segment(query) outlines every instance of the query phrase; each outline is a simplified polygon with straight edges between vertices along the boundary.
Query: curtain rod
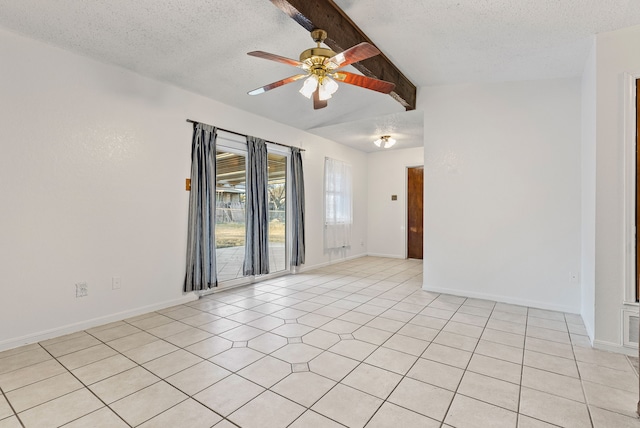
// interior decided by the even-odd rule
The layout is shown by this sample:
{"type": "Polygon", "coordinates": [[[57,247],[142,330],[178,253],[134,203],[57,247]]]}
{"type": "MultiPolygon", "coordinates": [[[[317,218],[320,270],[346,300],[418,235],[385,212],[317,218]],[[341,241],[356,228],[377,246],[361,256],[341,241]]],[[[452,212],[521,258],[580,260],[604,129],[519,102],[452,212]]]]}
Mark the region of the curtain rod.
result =
{"type": "MultiPolygon", "coordinates": [[[[248,135],[218,127],[216,127],[212,125],[208,125],[208,126],[212,126],[217,129],[217,130],[222,131],[243,137],[247,137],[248,135]]],[[[306,150],[305,149],[280,143],[265,140],[266,144],[267,143],[273,144],[289,148],[298,148],[301,152],[306,150]]],[[[199,123],[204,124],[204,123],[196,121],[190,119],[186,119],[187,122],[195,124],[199,123]]]]}

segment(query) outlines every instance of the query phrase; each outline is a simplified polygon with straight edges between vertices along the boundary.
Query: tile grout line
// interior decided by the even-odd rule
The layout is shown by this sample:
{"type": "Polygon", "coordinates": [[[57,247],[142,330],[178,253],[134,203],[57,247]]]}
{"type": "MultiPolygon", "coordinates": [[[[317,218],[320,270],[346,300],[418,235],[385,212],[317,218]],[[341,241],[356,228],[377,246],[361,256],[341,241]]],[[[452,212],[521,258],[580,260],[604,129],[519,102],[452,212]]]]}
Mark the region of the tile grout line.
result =
{"type": "MultiPolygon", "coordinates": [[[[165,377],[161,377],[154,373],[144,366],[128,357],[121,352],[114,348],[106,342],[94,336],[90,333],[86,331],[83,331],[87,334],[93,337],[100,342],[113,350],[118,354],[132,362],[135,366],[131,368],[107,377],[96,382],[95,383],[101,382],[119,375],[134,368],[139,367],[143,369],[158,379],[159,380],[153,383],[119,398],[112,403],[111,404],[115,403],[145,389],[149,387],[157,384],[163,382],[172,387],[185,394],[188,398],[177,403],[170,407],[155,415],[151,416],[151,418],[140,423],[141,424],[162,414],[174,407],[175,407],[191,398],[203,405],[205,405],[192,397],[192,396],[177,388],[168,382],[167,382],[165,377]]],[[[84,388],[88,390],[97,398],[108,408],[126,424],[129,426],[131,426],[121,415],[112,408],[110,404],[108,404],[99,397],[91,388],[78,378],[63,364],[59,362],[58,359],[49,353],[52,357],[57,360],[68,372],[82,384],[84,388]]],[[[162,338],[156,336],[144,329],[140,329],[141,331],[151,335],[155,337],[159,340],[166,341],[162,338]]],[[[153,359],[146,362],[144,364],[158,359],[170,354],[166,354],[153,359]]],[[[137,332],[112,340],[116,340],[133,335],[139,333],[137,332]]],[[[223,418],[225,418],[221,415],[220,415],[212,409],[209,409],[223,418]]],[[[124,320],[122,321],[129,325],[133,325],[124,320]]],[[[176,347],[180,350],[184,348],[181,347],[176,347]]],[[[152,312],[158,314],[158,311],[152,312]]],[[[104,359],[96,361],[96,362],[104,360],[104,359]]],[[[84,415],[79,418],[85,417],[84,415]]],[[[186,370],[186,368],[180,371],[186,370]]],[[[162,313],[158,315],[163,315],[162,313]]],[[[116,326],[112,328],[117,328],[116,326]]],[[[68,353],[64,355],[69,355],[68,353]]],[[[177,351],[173,351],[172,353],[177,351]]]]}
{"type": "Polygon", "coordinates": [[[571,350],[578,375],[583,396],[585,405],[591,426],[591,427],[595,427],[593,420],[591,410],[587,396],[581,372],[579,367],[577,358],[575,354],[575,350],[573,344],[573,340],[569,331],[568,325],[566,321],[566,315],[565,317],[565,323],[567,326],[567,331],[568,331],[571,350]]]}
{"type": "MultiPolygon", "coordinates": [[[[377,349],[380,349],[378,348],[382,347],[383,344],[387,342],[386,341],[384,342],[380,345],[379,344],[377,349]]],[[[403,323],[406,325],[409,321],[407,321],[403,323]]],[[[414,317],[410,318],[412,319],[416,317],[415,316],[418,314],[415,314],[414,317]]],[[[364,363],[364,360],[360,362],[360,364],[364,363]]],[[[419,359],[416,359],[416,363],[418,360],[419,359]]],[[[406,375],[406,373],[404,377],[403,375],[403,379],[406,375]]],[[[442,332],[442,329],[439,331],[442,332]]],[[[385,399],[383,402],[383,404],[385,400],[386,401],[385,399]]],[[[389,309],[388,307],[387,310],[389,309]]],[[[378,315],[379,316],[382,314],[378,315]]],[[[336,319],[338,318],[333,318],[336,319]]],[[[486,327],[486,322],[485,325],[486,327]]],[[[418,358],[420,358],[419,356],[418,358]]],[[[395,306],[395,305],[394,304],[394,306],[395,306]]],[[[462,305],[461,304],[461,306],[462,306],[462,305]]],[[[355,308],[354,307],[354,309],[355,309],[355,308]]],[[[446,325],[445,324],[445,326],[446,326],[446,325]]],[[[444,327],[443,326],[443,328],[444,328],[444,327]]],[[[397,331],[396,332],[397,334],[397,331]]],[[[436,337],[437,337],[437,336],[436,335],[436,337]]],[[[388,339],[387,338],[387,340],[388,340],[388,339]]],[[[477,344],[476,345],[477,347],[477,344]]],[[[375,352],[375,351],[374,350],[374,352],[375,352]]],[[[414,363],[415,365],[415,362],[414,363]]],[[[345,375],[345,377],[346,377],[346,376],[345,375]]],[[[344,378],[343,377],[343,379],[344,379],[344,378]]],[[[390,395],[390,394],[389,393],[389,395],[390,395]]],[[[374,414],[375,414],[375,413],[374,412],[374,414]]],[[[372,415],[372,417],[373,417],[373,416],[372,415]]]]}
{"type": "MultiPolygon", "coordinates": [[[[402,300],[398,301],[397,301],[396,305],[399,303],[403,302],[401,301],[403,300],[415,293],[411,293],[403,298],[402,300]]],[[[377,345],[377,346],[376,350],[380,348],[381,346],[382,348],[385,342],[386,344],[386,339],[381,345],[377,345]]],[[[414,315],[411,319],[415,318],[416,316],[420,314],[420,312],[416,313],[414,313],[414,315]]],[[[402,285],[404,283],[399,283],[395,288],[396,288],[402,285]]],[[[360,363],[357,367],[356,365],[356,369],[360,364],[364,363],[364,360],[358,362],[360,363]]],[[[338,317],[335,317],[331,319],[334,320],[339,319],[338,317]]],[[[404,322],[405,325],[409,323],[410,321],[411,320],[404,322]]],[[[313,331],[317,330],[321,330],[320,326],[320,327],[318,327],[313,331]]],[[[343,379],[347,377],[351,372],[349,373],[343,377],[343,379]]],[[[394,307],[395,305],[385,309],[387,309],[388,310],[394,307]]],[[[438,298],[436,297],[435,299],[431,300],[430,304],[431,303],[438,298]]],[[[364,391],[360,391],[370,395],[372,395],[364,391]]],[[[382,316],[382,314],[381,314],[376,317],[373,318],[377,318],[378,316],[382,316]]],[[[408,354],[406,355],[410,355],[414,356],[412,354],[408,354]]],[[[464,305],[460,305],[461,308],[464,305]]],[[[328,321],[327,323],[331,322],[332,321],[328,321]]],[[[427,307],[428,307],[428,305],[424,306],[427,307]]],[[[322,350],[325,351],[329,351],[327,350],[322,350]]],[[[372,353],[375,352],[375,351],[372,351],[372,353]]],[[[361,325],[361,327],[363,326],[365,325],[361,325]]],[[[321,331],[325,331],[327,330],[323,330],[321,331]]],[[[452,349],[456,349],[458,348],[454,348],[452,349]]],[[[329,305],[324,305],[326,306],[330,305],[328,304],[329,305]]],[[[355,309],[354,307],[352,310],[355,309]]],[[[442,330],[443,329],[439,330],[442,331],[442,330]]],[[[380,293],[383,294],[385,293],[380,293]]],[[[439,294],[438,297],[440,296],[439,294]]],[[[389,318],[384,318],[387,319],[389,318]]],[[[411,336],[406,336],[409,337],[411,336]]],[[[417,359],[416,362],[418,361],[417,359]]],[[[405,377],[404,375],[403,378],[405,377]]],[[[391,291],[390,289],[389,291],[391,291]]],[[[380,295],[379,293],[378,295],[380,295]]],[[[312,344],[311,346],[313,346],[312,344]]],[[[330,350],[329,352],[331,352],[330,350]]],[[[400,352],[402,352],[401,350],[400,352]]],[[[418,358],[420,358],[419,356],[418,358]]],[[[400,407],[402,407],[401,405],[400,407]]],[[[444,326],[443,327],[444,329],[444,326]]],[[[396,332],[397,334],[397,331],[396,332]]],[[[354,369],[355,371],[355,368],[354,369]]],[[[319,399],[318,400],[319,402],[319,399]]]]}
{"type": "MultiPolygon", "coordinates": [[[[482,332],[475,345],[468,362],[466,364],[461,377],[457,385],[452,397],[442,418],[441,426],[443,426],[448,415],[452,405],[458,393],[459,388],[463,381],[472,358],[480,342],[480,339],[485,330],[489,320],[490,315],[482,328],[482,332]]],[[[461,307],[468,299],[467,297],[460,306],[461,307]]],[[[451,318],[459,311],[459,307],[452,316],[451,318]]],[[[443,328],[451,321],[450,318],[443,328]]],[[[495,310],[495,303],[494,306],[491,313],[495,310]]],[[[438,334],[439,335],[442,330],[442,328],[438,334]]],[[[436,336],[434,340],[438,337],[436,336]]]]}
{"type": "MultiPolygon", "coordinates": [[[[167,381],[166,382],[167,377],[161,377],[152,372],[141,364],[138,363],[132,360],[137,366],[142,368],[160,379],[160,381],[153,383],[156,384],[162,381],[166,383],[170,386],[185,394],[188,398],[164,410],[158,414],[154,415],[149,419],[147,421],[152,419],[160,415],[177,406],[187,400],[191,399],[203,406],[207,408],[222,418],[222,420],[227,421],[235,426],[238,426],[229,419],[228,420],[228,416],[241,408],[248,403],[244,404],[237,409],[233,410],[229,415],[225,416],[219,413],[215,410],[211,408],[206,404],[202,402],[196,398],[194,396],[208,388],[234,374],[250,382],[255,384],[260,387],[265,389],[265,391],[271,389],[265,388],[251,380],[244,377],[238,373],[240,371],[254,363],[263,359],[271,354],[266,354],[259,359],[251,363],[246,365],[235,371],[229,370],[212,362],[207,358],[203,358],[198,355],[194,354],[185,348],[180,346],[175,345],[179,350],[183,350],[190,353],[195,356],[202,359],[204,361],[208,361],[215,365],[224,369],[230,372],[230,374],[220,379],[213,384],[206,387],[204,389],[193,394],[190,394],[176,387],[167,381]]],[[[145,332],[155,337],[159,340],[166,341],[165,339],[154,335],[146,330],[141,328],[141,331],[145,332]]],[[[177,373],[172,373],[169,377],[182,372],[189,369],[195,365],[192,365],[176,372],[177,373]]],[[[156,360],[177,351],[173,351],[173,352],[154,358],[144,363],[145,364],[151,361],[156,360]]],[[[146,387],[125,396],[115,401],[120,400],[136,393],[146,388],[146,387]]],[[[236,326],[228,330],[221,332],[222,333],[229,331],[240,326],[236,326]]],[[[126,358],[129,358],[120,352],[114,349],[117,352],[122,355],[126,358]]],[[[219,334],[216,334],[211,337],[219,337],[219,334]]],[[[226,351],[223,351],[214,355],[214,356],[219,354],[226,351]]],[[[262,335],[263,334],[268,331],[263,331],[262,335]]],[[[174,321],[180,321],[178,320],[174,319],[174,321]]],[[[226,350],[233,349],[234,348],[230,348],[226,350]]],[[[162,314],[158,315],[167,316],[162,314]]],[[[106,342],[105,345],[109,346],[106,342]]],[[[257,395],[261,395],[264,391],[263,392],[257,395]]],[[[206,312],[205,310],[200,312],[206,312]]],[[[246,325],[245,323],[240,325],[246,325]]],[[[233,343],[235,341],[229,341],[233,343]]],[[[221,317],[221,319],[224,318],[226,317],[221,317]]],[[[109,407],[112,411],[114,410],[109,407]]],[[[198,327],[190,326],[196,328],[198,327]]],[[[154,326],[150,328],[155,328],[154,326]]],[[[207,340],[206,338],[202,340],[207,340]]],[[[117,374],[114,375],[109,377],[117,375],[117,374]]],[[[113,412],[118,414],[115,411],[113,412]]],[[[146,421],[141,422],[145,423],[146,421]]],[[[191,346],[191,344],[187,346],[191,346]]],[[[200,343],[196,342],[194,343],[200,343]]],[[[135,334],[137,333],[132,333],[135,334]]],[[[176,333],[179,334],[181,333],[176,333]]],[[[113,339],[116,340],[118,339],[113,339]]],[[[171,342],[166,342],[169,343],[171,342]]],[[[107,379],[110,377],[106,378],[107,379]]]]}
{"type": "MultiPolygon", "coordinates": [[[[377,346],[374,350],[367,355],[363,360],[357,360],[353,359],[353,360],[358,362],[358,364],[351,370],[346,374],[339,380],[328,390],[323,394],[309,406],[305,408],[307,408],[307,410],[313,411],[311,408],[338,385],[342,385],[346,387],[352,388],[363,393],[371,396],[375,398],[380,399],[380,398],[369,393],[365,391],[362,391],[357,388],[354,388],[348,385],[347,385],[340,383],[361,365],[366,363],[363,361],[383,346],[383,344],[389,339],[387,339],[379,345],[373,344],[370,342],[363,341],[367,343],[377,346]]],[[[326,330],[322,330],[320,327],[329,323],[334,320],[339,320],[339,315],[338,317],[334,317],[329,321],[316,328],[307,334],[308,334],[314,331],[319,330],[331,333],[340,336],[340,333],[330,332],[326,330]]],[[[338,356],[351,359],[350,357],[347,357],[340,354],[336,354],[336,353],[331,351],[328,349],[323,349],[321,354],[319,354],[316,358],[323,354],[323,353],[328,352],[332,354],[338,355],[338,356]]],[[[386,399],[382,399],[382,403],[380,405],[367,421],[367,424],[370,420],[377,412],[387,400],[386,399]]],[[[374,299],[376,297],[374,297],[364,302],[350,310],[348,310],[345,314],[361,306],[367,302],[374,299]]],[[[339,423],[328,416],[326,415],[322,415],[322,416],[327,418],[338,423],[339,423]]],[[[365,326],[367,324],[363,324],[358,328],[354,331],[354,332],[365,326]]],[[[302,417],[302,414],[292,422],[290,423],[292,424],[301,417],[302,417]]],[[[367,288],[376,283],[374,283],[364,288],[367,288]]],[[[375,296],[378,296],[385,293],[380,293],[375,296]]],[[[403,283],[399,283],[398,285],[399,286],[404,283],[403,281],[403,283]]],[[[335,382],[333,379],[327,378],[328,379],[335,382]]],[[[377,318],[377,316],[376,315],[373,319],[377,318]]],[[[277,394],[277,392],[273,391],[272,392],[277,394]]],[[[403,323],[406,325],[408,322],[403,323]]],[[[324,306],[327,306],[331,304],[328,304],[324,306]]],[[[410,319],[412,319],[416,316],[414,315],[415,316],[410,319]]],[[[319,375],[320,376],[324,377],[325,376],[319,375]]],[[[353,294],[357,294],[355,293],[350,293],[353,294]]],[[[391,395],[392,391],[389,395],[391,395]]],[[[344,298],[347,296],[343,297],[344,298]]],[[[387,310],[389,309],[388,307],[387,310]]],[[[309,361],[310,362],[313,360],[309,361]]]]}
{"type": "MultiPolygon", "coordinates": [[[[364,358],[364,359],[359,361],[354,359],[353,360],[358,362],[359,363],[339,380],[328,390],[309,406],[307,408],[308,411],[312,411],[316,412],[311,408],[316,404],[338,385],[342,385],[346,387],[352,388],[360,392],[368,395],[377,399],[381,399],[380,398],[360,389],[347,385],[340,383],[354,371],[363,364],[366,364],[365,361],[368,357],[374,353],[383,346],[384,343],[390,339],[387,339],[379,345],[371,343],[372,342],[362,341],[376,346],[377,347],[364,358]]],[[[388,398],[393,392],[399,383],[404,379],[404,375],[402,375],[402,378],[398,383],[387,396],[384,400],[383,398],[381,403],[376,409],[366,422],[365,425],[369,423],[370,421],[380,409],[387,401],[388,398]]],[[[352,359],[352,358],[341,355],[331,351],[327,349],[320,354],[316,357],[316,358],[323,354],[322,353],[327,352],[346,358],[352,359]]],[[[322,414],[322,416],[342,425],[344,425],[337,421],[326,415],[322,414]]],[[[304,414],[304,412],[290,424],[291,426],[297,420],[304,414]]],[[[334,320],[338,320],[340,318],[336,317],[335,317],[330,321],[322,325],[325,325],[334,320]]],[[[347,313],[354,310],[356,308],[361,306],[367,302],[362,303],[362,304],[357,306],[351,310],[347,312],[347,313]]],[[[365,326],[367,324],[362,324],[358,329],[354,330],[354,332],[365,326]]],[[[418,314],[414,314],[414,315],[411,319],[415,318],[418,314]]],[[[366,287],[367,288],[370,286],[376,284],[374,283],[366,287]]],[[[408,321],[403,324],[405,325],[409,323],[409,321],[408,321]]],[[[377,315],[379,316],[374,316],[374,318],[372,319],[374,319],[381,315],[377,315]]],[[[336,334],[340,335],[341,334],[331,332],[331,333],[336,334]]],[[[403,284],[404,283],[399,283],[398,286],[403,284]]],[[[385,293],[381,293],[376,296],[378,296],[385,293]]],[[[390,370],[388,370],[380,368],[380,369],[388,371],[390,370]]],[[[332,379],[328,378],[326,378],[332,380],[330,381],[335,381],[332,379]]],[[[368,300],[367,301],[373,300],[373,298],[368,300]]],[[[319,326],[316,330],[320,329],[320,327],[319,326]]],[[[325,377],[325,376],[317,374],[320,376],[325,377]]],[[[277,394],[277,392],[273,391],[271,392],[273,392],[277,394]]],[[[324,305],[326,306],[330,305],[329,303],[328,305],[324,305]]],[[[391,371],[390,371],[392,373],[396,373],[391,371]]],[[[391,308],[387,308],[387,310],[389,309],[391,308]]],[[[321,331],[325,331],[327,330],[323,330],[321,331]]],[[[358,339],[354,339],[352,340],[356,340],[358,339]]],[[[351,293],[354,294],[356,293],[351,293]]],[[[369,314],[364,314],[367,315],[369,314]]],[[[411,354],[406,354],[409,355],[411,354]]],[[[373,366],[376,367],[378,366],[373,366]]],[[[282,397],[285,398],[287,397],[282,397]]],[[[401,407],[403,406],[398,406],[401,407]]],[[[411,409],[406,409],[409,410],[411,409]]],[[[425,416],[427,415],[422,415],[425,416]]]]}
{"type": "MultiPolygon", "coordinates": [[[[529,386],[530,389],[543,393],[557,397],[569,400],[573,402],[586,405],[586,398],[585,402],[581,402],[549,392],[543,391],[529,386]]],[[[571,376],[540,368],[532,367],[533,369],[560,376],[567,377],[571,379],[576,379],[571,376]]],[[[571,360],[571,359],[554,354],[549,354],[539,351],[530,350],[532,352],[536,352],[557,358],[562,358],[566,360],[571,360]]],[[[532,419],[540,421],[553,426],[559,426],[554,423],[535,417],[524,415],[532,419]]],[[[572,350],[572,355],[574,355],[573,361],[577,367],[577,363],[571,342],[569,331],[567,326],[567,332],[572,350]]],[[[527,328],[526,332],[528,332],[528,320],[529,316],[540,319],[549,319],[547,318],[536,317],[535,315],[527,315],[527,328]]],[[[526,340],[529,336],[525,333],[525,339],[524,352],[526,352],[526,340]]],[[[519,407],[522,389],[522,384],[520,388],[519,407]]],[[[525,366],[524,361],[524,353],[523,356],[523,363],[522,367],[523,371],[525,366]]],[[[519,408],[518,413],[518,418],[520,418],[521,413],[519,408]]],[[[566,325],[566,317],[562,312],[565,323],[566,325]]],[[[590,421],[593,428],[593,424],[589,413],[590,421]]],[[[534,339],[549,341],[548,340],[535,338],[534,339]]],[[[523,373],[522,371],[521,379],[521,383],[523,378],[523,373]]],[[[527,313],[531,308],[527,307],[527,313]]],[[[545,328],[543,327],[533,326],[537,328],[545,328]]],[[[554,343],[562,343],[560,342],[551,341],[554,343]]],[[[579,375],[580,382],[582,383],[579,375]]],[[[557,331],[556,329],[551,331],[557,331]]]]}
{"type": "Polygon", "coordinates": [[[17,412],[16,412],[14,407],[8,398],[7,398],[6,394],[2,388],[1,386],[0,389],[0,397],[4,398],[13,413],[13,416],[15,416],[22,428],[25,428],[25,426],[17,412]]]}
{"type": "MultiPolygon", "coordinates": [[[[402,375],[400,380],[384,399],[382,399],[382,402],[371,416],[366,420],[365,427],[369,423],[381,408],[384,404],[388,402],[395,405],[406,409],[410,411],[414,411],[403,406],[388,401],[389,398],[405,378],[408,373],[415,365],[419,360],[421,356],[417,356],[416,361],[414,361],[406,372],[402,375]]],[[[388,338],[366,357],[361,361],[359,363],[352,371],[361,365],[366,364],[365,361],[368,358],[379,349],[382,348],[385,343],[389,340],[396,334],[402,334],[397,332],[400,330],[418,316],[419,312],[413,315],[409,320],[403,323],[403,327],[397,330],[388,338]]],[[[425,349],[421,354],[431,345],[432,341],[429,341],[429,343],[425,349]]],[[[414,412],[421,415],[433,420],[427,416],[417,412],[414,412]]],[[[361,392],[374,396],[362,390],[361,392]]],[[[382,315],[374,316],[374,320],[375,319],[382,315]]],[[[386,308],[388,310],[392,308],[397,305],[394,305],[390,308],[386,308]]],[[[396,373],[395,372],[388,370],[387,370],[392,373],[396,373]]],[[[387,369],[377,367],[383,370],[387,369]]],[[[348,375],[343,378],[344,380],[348,375]]],[[[434,298],[430,303],[434,301],[434,298]]],[[[425,305],[425,308],[429,306],[425,305]]],[[[385,349],[391,349],[390,347],[385,349]]],[[[412,354],[406,354],[412,356],[412,354]]],[[[355,388],[355,389],[360,391],[359,389],[355,388]]],[[[421,339],[413,338],[419,340],[421,339]]],[[[402,352],[401,350],[397,352],[402,352]]],[[[397,303],[401,303],[401,301],[397,303]]],[[[406,336],[409,337],[411,336],[406,336]]],[[[369,343],[371,342],[366,342],[369,343]]],[[[378,366],[373,366],[376,367],[378,366]]],[[[375,397],[378,398],[380,397],[375,397]]]]}
{"type": "MultiPolygon", "coordinates": [[[[309,406],[303,406],[305,407],[307,411],[313,411],[311,408],[319,401],[338,385],[341,381],[342,380],[348,376],[353,370],[359,366],[359,364],[353,368],[349,373],[345,374],[345,376],[338,381],[337,381],[335,385],[328,390],[321,396],[309,406]]],[[[308,334],[317,330],[325,331],[327,330],[322,330],[319,328],[323,325],[330,323],[330,322],[338,319],[338,317],[332,317],[330,321],[328,321],[320,326],[315,328],[306,334],[308,334]]],[[[277,392],[270,389],[274,386],[273,385],[269,388],[266,388],[265,391],[269,391],[285,399],[289,400],[288,398],[283,396],[277,392]]],[[[317,348],[322,351],[316,358],[321,355],[325,352],[329,352],[333,354],[331,351],[320,348],[317,348]]],[[[265,355],[265,356],[269,356],[286,345],[283,345],[283,346],[275,350],[270,353],[265,355]]],[[[250,399],[250,401],[244,404],[234,411],[234,412],[240,409],[252,401],[250,399]]],[[[293,419],[295,420],[290,423],[292,424],[304,414],[305,412],[302,413],[302,414],[297,417],[299,418],[293,419]]],[[[316,297],[311,297],[309,298],[303,301],[303,302],[314,298],[316,297]]],[[[322,306],[322,307],[326,307],[332,304],[330,303],[322,306]]],[[[234,372],[239,376],[243,377],[237,373],[238,372],[243,369],[241,369],[236,372],[234,372]]],[[[325,415],[322,416],[325,417],[331,420],[334,420],[325,415]]],[[[272,357],[277,359],[281,361],[284,361],[277,358],[272,356],[272,357]]],[[[315,312],[307,312],[307,314],[310,314],[315,312]]],[[[254,363],[252,363],[244,367],[247,367],[254,363]]],[[[327,378],[328,379],[335,382],[333,379],[327,378]]],[[[288,307],[284,307],[287,308],[291,308],[290,306],[288,307]]],[[[286,340],[286,337],[282,336],[279,337],[284,337],[286,340]]],[[[273,333],[271,334],[276,334],[277,336],[277,333],[273,333]]],[[[324,377],[326,376],[320,375],[318,375],[324,377]]],[[[263,391],[259,396],[260,395],[265,392],[263,391]]],[[[358,307],[362,305],[358,305],[357,307],[358,307]]],[[[337,333],[329,332],[335,334],[337,333]]],[[[294,294],[298,294],[296,293],[291,293],[294,294]]],[[[307,345],[310,346],[314,346],[312,345],[307,345]]],[[[370,300],[374,299],[372,298],[373,299],[368,299],[370,300]]],[[[334,422],[338,423],[337,421],[334,422]]],[[[323,294],[318,295],[319,296],[323,294]]],[[[247,379],[247,380],[251,381],[248,379],[247,379]]],[[[296,321],[297,323],[297,318],[296,321]]],[[[282,324],[285,325],[287,324],[282,324]]],[[[274,327],[277,328],[279,327],[274,327]]],[[[338,355],[340,354],[335,354],[338,355]]]]}
{"type": "MultiPolygon", "coordinates": [[[[217,411],[195,397],[199,393],[225,379],[233,375],[236,375],[260,387],[265,389],[265,391],[270,389],[263,387],[250,379],[244,377],[238,373],[238,372],[270,355],[265,353],[262,357],[255,361],[242,367],[235,371],[230,370],[211,361],[209,359],[233,348],[233,346],[225,351],[222,351],[209,358],[204,358],[188,350],[184,347],[171,344],[178,348],[178,350],[182,350],[202,359],[202,361],[200,362],[180,370],[166,377],[160,377],[145,367],[141,364],[135,363],[139,366],[143,368],[153,375],[159,377],[161,381],[162,381],[186,395],[188,398],[164,410],[158,414],[151,416],[151,418],[141,423],[144,423],[162,414],[188,400],[191,399],[210,410],[223,419],[220,419],[228,422],[235,426],[238,426],[227,417],[238,410],[248,403],[248,402],[244,404],[237,409],[233,410],[229,415],[225,416],[217,412],[217,411]],[[173,385],[165,379],[185,371],[204,361],[207,361],[230,372],[230,374],[218,380],[212,384],[193,394],[190,394],[173,385]]],[[[247,324],[241,323],[241,325],[211,336],[212,337],[220,337],[219,335],[238,327],[246,325],[247,324]]],[[[158,359],[177,351],[172,352],[152,359],[144,363],[145,364],[152,361],[158,360],[158,359]]],[[[154,335],[146,330],[142,330],[156,337],[160,340],[170,343],[163,338],[154,335]]],[[[203,341],[208,339],[202,339],[204,340],[187,345],[187,347],[203,341]]],[[[227,319],[226,317],[222,317],[219,319],[227,319]]],[[[258,396],[265,392],[263,390],[258,396]]],[[[190,326],[194,328],[199,328],[194,326],[190,326]]],[[[235,341],[229,341],[233,344],[235,341]]],[[[263,334],[267,332],[263,330],[263,334]]],[[[136,392],[128,395],[128,397],[136,392]]],[[[216,423],[216,425],[220,423],[220,421],[216,423]]],[[[207,313],[206,311],[200,311],[207,313]]],[[[165,316],[167,315],[161,314],[159,314],[165,316]]],[[[178,319],[173,321],[179,321],[178,319]]]]}
{"type": "MultiPolygon", "coordinates": [[[[110,409],[119,418],[128,426],[131,427],[131,425],[127,422],[117,413],[103,400],[92,390],[73,373],[52,354],[43,346],[43,349],[54,359],[72,376],[82,385],[83,389],[86,389],[106,407],[110,409]]],[[[74,421],[100,410],[101,409],[97,409],[92,412],[82,415],[75,419],[64,423],[67,424],[74,421]]],[[[65,396],[80,390],[75,390],[61,396],[65,396]]],[[[61,397],[57,397],[46,402],[49,402],[61,397]]],[[[44,404],[45,403],[41,403],[37,406],[44,404]]],[[[103,343],[105,342],[99,341],[103,343]]]]}
{"type": "Polygon", "coordinates": [[[520,374],[520,380],[518,388],[518,394],[517,413],[516,424],[520,424],[521,412],[522,385],[524,372],[525,363],[525,359],[527,340],[528,321],[529,315],[529,310],[527,307],[525,318],[525,326],[523,338],[522,355],[521,367],[520,374]]]}

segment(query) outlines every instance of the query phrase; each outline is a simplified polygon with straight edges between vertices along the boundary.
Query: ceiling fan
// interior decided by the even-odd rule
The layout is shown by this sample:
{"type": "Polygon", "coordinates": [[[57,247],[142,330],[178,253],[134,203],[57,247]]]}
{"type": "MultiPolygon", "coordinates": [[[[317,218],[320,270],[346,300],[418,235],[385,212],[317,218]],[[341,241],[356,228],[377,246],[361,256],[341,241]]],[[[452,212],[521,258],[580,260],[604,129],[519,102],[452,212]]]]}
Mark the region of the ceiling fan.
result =
{"type": "Polygon", "coordinates": [[[339,70],[341,68],[351,64],[380,54],[379,50],[368,42],[363,42],[337,54],[330,49],[319,46],[327,38],[327,31],[316,29],[311,32],[312,39],[317,43],[316,47],[305,50],[300,55],[300,61],[261,51],[248,52],[248,55],[266,59],[294,66],[302,69],[304,73],[294,75],[250,91],[248,95],[257,95],[301,79],[306,78],[299,92],[308,98],[313,97],[314,109],[320,109],[327,106],[327,101],[338,89],[337,81],[388,94],[394,89],[395,84],[393,83],[339,70]]]}

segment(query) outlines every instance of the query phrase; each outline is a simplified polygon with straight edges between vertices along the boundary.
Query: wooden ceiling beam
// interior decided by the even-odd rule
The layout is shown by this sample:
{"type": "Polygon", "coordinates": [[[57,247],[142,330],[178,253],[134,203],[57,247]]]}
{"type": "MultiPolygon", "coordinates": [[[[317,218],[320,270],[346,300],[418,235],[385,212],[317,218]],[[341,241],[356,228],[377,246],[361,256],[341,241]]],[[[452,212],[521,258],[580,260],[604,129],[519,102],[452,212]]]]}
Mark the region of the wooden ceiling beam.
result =
{"type": "MultiPolygon", "coordinates": [[[[270,0],[273,4],[297,22],[309,32],[317,28],[327,31],[328,36],[324,43],[337,53],[341,52],[361,42],[367,42],[376,46],[339,7],[331,0],[270,0]]],[[[404,106],[408,110],[414,110],[416,103],[416,87],[382,52],[381,54],[351,65],[366,76],[391,82],[396,85],[394,90],[390,95],[404,106]]]]}

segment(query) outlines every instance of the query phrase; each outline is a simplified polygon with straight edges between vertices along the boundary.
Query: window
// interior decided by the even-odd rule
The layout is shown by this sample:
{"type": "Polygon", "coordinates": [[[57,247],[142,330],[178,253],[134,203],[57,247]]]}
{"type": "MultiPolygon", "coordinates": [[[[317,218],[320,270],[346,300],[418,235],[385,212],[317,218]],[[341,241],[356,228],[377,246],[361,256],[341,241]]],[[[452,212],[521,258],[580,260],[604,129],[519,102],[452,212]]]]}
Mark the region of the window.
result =
{"type": "Polygon", "coordinates": [[[351,229],[353,219],[352,214],[352,188],[351,165],[329,158],[325,158],[325,165],[325,249],[333,249],[350,247],[351,229]]]}

